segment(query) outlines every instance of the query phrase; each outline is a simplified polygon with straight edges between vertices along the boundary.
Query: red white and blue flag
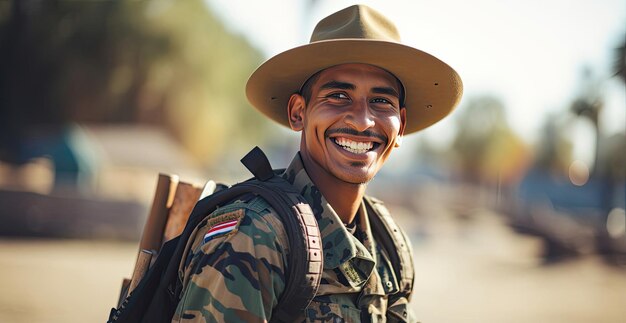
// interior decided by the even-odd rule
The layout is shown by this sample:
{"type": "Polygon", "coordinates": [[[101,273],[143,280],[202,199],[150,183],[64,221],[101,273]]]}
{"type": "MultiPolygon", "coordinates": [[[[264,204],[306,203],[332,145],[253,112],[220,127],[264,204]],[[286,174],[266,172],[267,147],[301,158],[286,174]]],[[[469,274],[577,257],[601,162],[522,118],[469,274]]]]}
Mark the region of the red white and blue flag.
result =
{"type": "Polygon", "coordinates": [[[204,236],[203,243],[206,243],[215,237],[232,231],[235,229],[239,221],[237,220],[232,220],[215,225],[209,229],[207,233],[204,236]]]}

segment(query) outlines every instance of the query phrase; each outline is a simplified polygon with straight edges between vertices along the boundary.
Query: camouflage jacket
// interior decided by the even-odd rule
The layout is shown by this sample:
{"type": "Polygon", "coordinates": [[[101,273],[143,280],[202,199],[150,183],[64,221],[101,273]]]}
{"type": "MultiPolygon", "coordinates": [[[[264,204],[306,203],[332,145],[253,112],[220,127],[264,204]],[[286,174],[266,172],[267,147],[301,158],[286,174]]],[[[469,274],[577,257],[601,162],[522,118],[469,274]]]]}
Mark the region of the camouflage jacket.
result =
{"type": "MultiPolygon", "coordinates": [[[[288,242],[284,227],[273,209],[261,197],[241,200],[219,208],[200,223],[189,240],[178,272],[184,285],[181,297],[172,322],[269,322],[272,311],[285,287],[285,273],[287,269],[288,242]]],[[[309,178],[298,153],[283,176],[298,189],[309,203],[317,219],[322,237],[324,253],[324,271],[318,292],[298,322],[397,322],[412,321],[395,313],[409,312],[407,299],[402,298],[389,305],[387,295],[399,290],[389,259],[373,239],[363,202],[358,212],[356,233],[350,234],[335,212],[309,178]]]]}

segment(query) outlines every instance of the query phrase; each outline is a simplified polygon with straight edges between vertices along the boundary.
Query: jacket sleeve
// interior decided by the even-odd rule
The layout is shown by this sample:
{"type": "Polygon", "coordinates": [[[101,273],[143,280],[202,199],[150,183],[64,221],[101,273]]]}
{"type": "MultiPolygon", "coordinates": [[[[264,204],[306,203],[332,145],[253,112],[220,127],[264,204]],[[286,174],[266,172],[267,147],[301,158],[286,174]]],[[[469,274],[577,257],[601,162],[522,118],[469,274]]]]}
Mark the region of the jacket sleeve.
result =
{"type": "Polygon", "coordinates": [[[218,210],[220,214],[210,216],[207,223],[202,223],[188,243],[190,246],[187,261],[183,268],[183,291],[172,322],[265,322],[270,320],[272,311],[285,287],[285,271],[287,242],[284,227],[270,208],[259,208],[259,203],[251,203],[218,210]],[[236,225],[232,227],[233,219],[237,219],[236,225]],[[225,229],[220,231],[220,226],[225,229]]]}

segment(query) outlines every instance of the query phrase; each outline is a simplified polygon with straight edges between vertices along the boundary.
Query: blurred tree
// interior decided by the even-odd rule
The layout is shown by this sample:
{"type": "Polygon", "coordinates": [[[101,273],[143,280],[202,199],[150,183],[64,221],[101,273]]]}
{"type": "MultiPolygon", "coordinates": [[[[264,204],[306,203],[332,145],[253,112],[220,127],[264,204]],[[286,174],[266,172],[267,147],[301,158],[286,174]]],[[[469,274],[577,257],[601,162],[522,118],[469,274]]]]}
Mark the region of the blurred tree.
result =
{"type": "Polygon", "coordinates": [[[458,130],[452,145],[453,150],[456,154],[463,176],[468,180],[479,183],[506,184],[518,179],[525,167],[528,159],[528,152],[523,142],[510,128],[505,117],[503,104],[499,99],[489,96],[484,96],[470,99],[456,119],[458,130]]]}
{"type": "Polygon", "coordinates": [[[592,171],[596,171],[598,164],[598,151],[602,137],[601,125],[599,117],[602,111],[604,103],[602,98],[601,89],[601,81],[594,78],[593,74],[590,68],[586,67],[583,69],[582,76],[581,88],[579,91],[579,95],[571,104],[570,109],[575,115],[584,117],[591,121],[595,132],[595,150],[593,153],[594,158],[592,171]]]}
{"type": "Polygon", "coordinates": [[[22,162],[31,157],[23,152],[23,142],[32,131],[43,128],[61,130],[71,123],[142,123],[166,127],[197,156],[207,161],[213,155],[222,152],[229,146],[251,139],[263,140],[267,122],[248,106],[243,95],[243,86],[248,75],[261,60],[261,55],[240,36],[228,32],[201,0],[175,1],[164,0],[142,1],[109,1],[15,0],[0,4],[0,81],[0,159],[22,162]]]}
{"type": "MultiPolygon", "coordinates": [[[[616,182],[626,180],[626,129],[620,133],[616,134],[606,139],[606,147],[599,158],[606,160],[605,172],[607,176],[616,182]]],[[[626,85],[626,35],[622,40],[622,44],[616,48],[614,70],[616,76],[626,85]]]]}
{"type": "Polygon", "coordinates": [[[562,118],[557,117],[557,115],[549,115],[546,118],[542,127],[541,139],[538,145],[535,160],[537,167],[565,176],[572,160],[573,146],[571,139],[566,133],[562,118]]]}
{"type": "Polygon", "coordinates": [[[191,1],[163,1],[153,2],[146,14],[150,17],[151,26],[157,32],[168,35],[172,42],[172,50],[171,57],[159,63],[155,71],[155,76],[148,86],[155,92],[167,92],[165,112],[168,125],[186,145],[198,156],[205,160],[209,160],[216,155],[239,146],[244,146],[248,149],[249,141],[259,142],[266,138],[273,127],[270,122],[248,104],[244,94],[244,87],[249,74],[263,60],[259,52],[251,48],[247,41],[239,35],[235,36],[227,31],[219,20],[209,12],[202,0],[191,1]]]}
{"type": "Polygon", "coordinates": [[[616,48],[615,56],[615,60],[614,67],[615,75],[619,77],[622,81],[626,83],[626,36],[625,34],[622,44],[616,48]]]}
{"type": "MultiPolygon", "coordinates": [[[[626,180],[626,129],[621,134],[617,134],[608,139],[606,153],[608,156],[606,157],[607,163],[607,172],[614,181],[622,181],[626,180]]],[[[624,36],[622,44],[618,46],[616,50],[614,70],[616,75],[620,78],[622,82],[626,85],[626,35],[624,36]]]]}

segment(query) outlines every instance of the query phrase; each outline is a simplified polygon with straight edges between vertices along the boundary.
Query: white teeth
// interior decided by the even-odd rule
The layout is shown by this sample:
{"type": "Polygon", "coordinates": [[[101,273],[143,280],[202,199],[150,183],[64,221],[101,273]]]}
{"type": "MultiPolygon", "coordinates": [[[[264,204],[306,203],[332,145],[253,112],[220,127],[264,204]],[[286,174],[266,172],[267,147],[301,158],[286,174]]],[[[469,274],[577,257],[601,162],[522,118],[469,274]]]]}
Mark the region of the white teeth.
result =
{"type": "Polygon", "coordinates": [[[358,142],[350,140],[345,138],[339,137],[340,138],[335,138],[335,142],[339,145],[344,149],[353,153],[360,154],[365,153],[370,150],[373,146],[373,142],[358,142]]]}

